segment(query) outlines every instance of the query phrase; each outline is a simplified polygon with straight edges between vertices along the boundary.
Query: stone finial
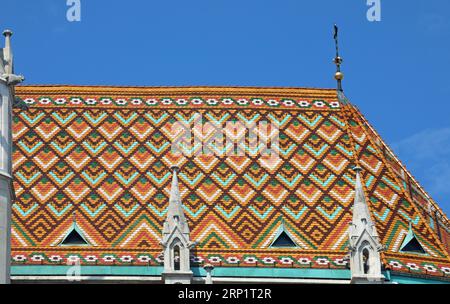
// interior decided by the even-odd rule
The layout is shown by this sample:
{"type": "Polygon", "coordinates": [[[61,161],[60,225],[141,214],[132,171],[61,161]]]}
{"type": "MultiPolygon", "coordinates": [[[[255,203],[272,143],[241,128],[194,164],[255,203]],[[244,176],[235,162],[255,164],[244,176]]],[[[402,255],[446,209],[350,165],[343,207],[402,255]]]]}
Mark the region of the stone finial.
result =
{"type": "Polygon", "coordinates": [[[11,47],[10,39],[13,34],[13,32],[11,30],[7,29],[3,31],[3,35],[5,36],[5,49],[7,49],[9,51],[11,47]]]}
{"type": "Polygon", "coordinates": [[[361,177],[362,167],[357,166],[352,169],[356,172],[355,191],[355,195],[353,213],[353,224],[357,224],[364,220],[367,224],[371,223],[370,211],[369,210],[366,199],[362,181],[361,182],[361,177]]]}
{"type": "Polygon", "coordinates": [[[214,270],[214,266],[211,264],[205,264],[203,267],[206,272],[205,284],[212,284],[212,271],[214,270]]]}
{"type": "Polygon", "coordinates": [[[20,75],[13,74],[13,56],[11,46],[11,37],[14,33],[10,30],[6,30],[2,32],[5,37],[5,46],[3,52],[3,58],[0,57],[0,68],[2,62],[4,66],[2,71],[3,75],[0,76],[8,85],[13,86],[18,84],[24,81],[24,77],[20,75]]]}
{"type": "Polygon", "coordinates": [[[169,199],[169,203],[165,222],[163,231],[167,233],[173,230],[176,225],[180,229],[182,233],[189,233],[189,228],[185,217],[179,188],[179,184],[177,174],[179,171],[179,167],[175,166],[170,167],[173,171],[172,180],[169,199]]]}
{"type": "Polygon", "coordinates": [[[171,169],[173,171],[173,175],[172,179],[170,195],[170,202],[175,201],[181,201],[179,190],[177,174],[179,172],[179,168],[176,166],[172,166],[171,169]]]}
{"type": "Polygon", "coordinates": [[[13,32],[11,30],[7,29],[3,31],[3,35],[6,37],[7,36],[12,36],[13,32]]]}
{"type": "Polygon", "coordinates": [[[13,34],[11,30],[6,30],[2,33],[5,37],[5,43],[4,54],[5,68],[5,73],[7,74],[11,74],[12,72],[12,59],[11,44],[10,39],[12,35],[13,34]]]}
{"type": "Polygon", "coordinates": [[[177,225],[183,226],[183,229],[189,229],[185,218],[181,200],[181,197],[179,189],[179,184],[177,174],[179,171],[179,167],[176,166],[172,166],[173,174],[170,193],[168,210],[167,217],[170,226],[177,225]]]}

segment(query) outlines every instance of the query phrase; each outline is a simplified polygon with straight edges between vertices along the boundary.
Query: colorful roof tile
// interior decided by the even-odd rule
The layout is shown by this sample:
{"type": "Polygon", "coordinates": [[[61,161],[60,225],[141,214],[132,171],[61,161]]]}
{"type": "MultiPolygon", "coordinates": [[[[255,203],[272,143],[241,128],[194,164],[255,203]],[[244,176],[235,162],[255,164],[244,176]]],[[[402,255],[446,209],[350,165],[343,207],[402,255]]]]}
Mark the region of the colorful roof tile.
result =
{"type": "Polygon", "coordinates": [[[356,164],[363,168],[362,177],[370,210],[382,243],[387,249],[382,255],[385,267],[394,271],[446,277],[450,271],[449,247],[450,229],[448,218],[394,155],[357,108],[337,96],[336,90],[291,88],[179,87],[151,87],[17,86],[16,93],[30,108],[14,110],[14,136],[13,166],[16,200],[13,205],[12,242],[13,264],[60,264],[75,258],[85,265],[160,265],[162,227],[169,201],[172,165],[180,166],[179,182],[180,192],[191,231],[191,239],[199,243],[193,251],[193,262],[218,264],[222,266],[346,268],[348,225],[351,220],[355,178],[352,169],[356,164]],[[193,145],[191,155],[175,155],[171,149],[176,136],[172,128],[177,121],[205,139],[209,136],[207,128],[196,130],[194,120],[198,113],[204,121],[224,126],[228,121],[237,121],[247,126],[263,122],[273,123],[279,128],[278,158],[275,162],[255,152],[245,134],[233,134],[248,144],[244,155],[227,156],[226,147],[216,149],[212,155],[196,154],[199,148],[193,145]],[[58,246],[71,226],[74,211],[77,215],[77,225],[91,246],[83,248],[58,246]],[[400,247],[407,234],[409,223],[426,254],[401,253],[400,247]],[[270,248],[280,229],[285,229],[297,248],[270,248]]]}

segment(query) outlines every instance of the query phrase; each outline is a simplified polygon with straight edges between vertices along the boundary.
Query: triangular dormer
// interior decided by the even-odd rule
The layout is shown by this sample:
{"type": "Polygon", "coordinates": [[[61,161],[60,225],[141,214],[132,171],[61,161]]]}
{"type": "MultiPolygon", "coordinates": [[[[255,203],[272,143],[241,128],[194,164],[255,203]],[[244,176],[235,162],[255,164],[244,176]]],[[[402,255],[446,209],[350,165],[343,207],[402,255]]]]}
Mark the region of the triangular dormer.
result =
{"type": "Polygon", "coordinates": [[[77,224],[76,220],[76,216],[74,212],[74,214],[73,223],[71,227],[68,231],[63,239],[60,243],[59,245],[62,246],[89,246],[90,244],[87,240],[82,231],[77,224]]]}
{"type": "Polygon", "coordinates": [[[400,247],[400,252],[405,253],[422,254],[426,254],[426,252],[414,233],[412,229],[412,226],[410,222],[409,227],[409,229],[408,233],[403,241],[401,246],[400,247]]]}
{"type": "Polygon", "coordinates": [[[299,247],[295,242],[291,235],[290,234],[286,229],[283,221],[278,229],[276,234],[273,240],[269,247],[272,248],[295,248],[299,247]]]}

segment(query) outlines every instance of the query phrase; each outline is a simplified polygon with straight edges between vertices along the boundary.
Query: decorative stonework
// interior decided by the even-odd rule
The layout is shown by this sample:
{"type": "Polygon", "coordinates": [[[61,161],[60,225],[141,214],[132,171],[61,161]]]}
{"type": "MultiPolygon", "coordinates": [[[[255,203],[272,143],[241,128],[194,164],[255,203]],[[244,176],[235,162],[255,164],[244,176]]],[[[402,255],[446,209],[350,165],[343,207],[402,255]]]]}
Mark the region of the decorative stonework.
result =
{"type": "Polygon", "coordinates": [[[349,235],[350,261],[350,266],[353,283],[370,283],[383,282],[385,278],[381,273],[381,257],[380,253],[384,248],[381,243],[373,221],[372,221],[366,199],[360,175],[361,168],[357,166],[354,170],[356,171],[355,198],[353,208],[353,216],[351,224],[350,222],[349,235]]]}
{"type": "Polygon", "coordinates": [[[13,33],[9,30],[2,32],[5,37],[5,47],[0,49],[0,144],[0,284],[5,284],[10,282],[11,238],[11,204],[14,199],[12,164],[12,149],[13,141],[11,132],[12,128],[12,113],[15,100],[14,90],[14,86],[20,83],[24,80],[23,76],[13,74],[14,68],[13,55],[10,43],[10,39],[13,33]]]}
{"type": "Polygon", "coordinates": [[[196,243],[190,240],[190,232],[189,225],[184,214],[178,183],[177,175],[179,168],[175,166],[172,167],[173,173],[167,216],[163,226],[163,234],[161,244],[163,246],[164,266],[164,271],[162,275],[167,285],[180,283],[185,284],[190,284],[193,274],[190,268],[190,252],[196,243]]]}

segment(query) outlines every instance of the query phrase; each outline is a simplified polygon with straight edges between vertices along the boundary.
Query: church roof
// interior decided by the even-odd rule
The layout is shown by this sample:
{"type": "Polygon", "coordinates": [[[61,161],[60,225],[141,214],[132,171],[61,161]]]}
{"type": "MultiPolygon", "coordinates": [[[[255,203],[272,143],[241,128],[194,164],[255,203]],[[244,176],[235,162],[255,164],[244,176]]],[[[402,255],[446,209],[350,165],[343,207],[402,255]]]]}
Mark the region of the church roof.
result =
{"type": "MultiPolygon", "coordinates": [[[[199,242],[193,250],[193,263],[209,263],[226,267],[289,267],[345,269],[348,250],[348,227],[352,217],[355,182],[354,165],[362,166],[361,176],[370,211],[382,244],[387,248],[382,254],[384,266],[394,272],[443,277],[450,274],[450,225],[447,217],[392,152],[355,106],[331,89],[219,87],[118,87],[96,86],[18,86],[15,93],[28,105],[28,109],[14,109],[13,140],[13,169],[16,198],[12,210],[12,256],[14,265],[55,265],[76,258],[84,265],[160,265],[162,228],[169,202],[172,166],[181,167],[178,177],[181,198],[189,224],[191,240],[199,242]],[[193,116],[200,112],[204,121],[224,125],[228,121],[238,121],[245,125],[266,121],[279,127],[278,159],[271,161],[247,148],[244,156],[230,156],[218,151],[213,155],[194,155],[177,156],[172,153],[171,144],[176,136],[171,130],[175,122],[193,127],[193,116]],[[77,225],[91,246],[81,247],[58,246],[72,224],[72,213],[77,213],[77,225]],[[426,254],[400,253],[400,246],[408,234],[410,224],[426,254]],[[297,246],[293,248],[270,248],[282,225],[297,246]]],[[[234,134],[238,139],[246,134],[234,134]]]]}

